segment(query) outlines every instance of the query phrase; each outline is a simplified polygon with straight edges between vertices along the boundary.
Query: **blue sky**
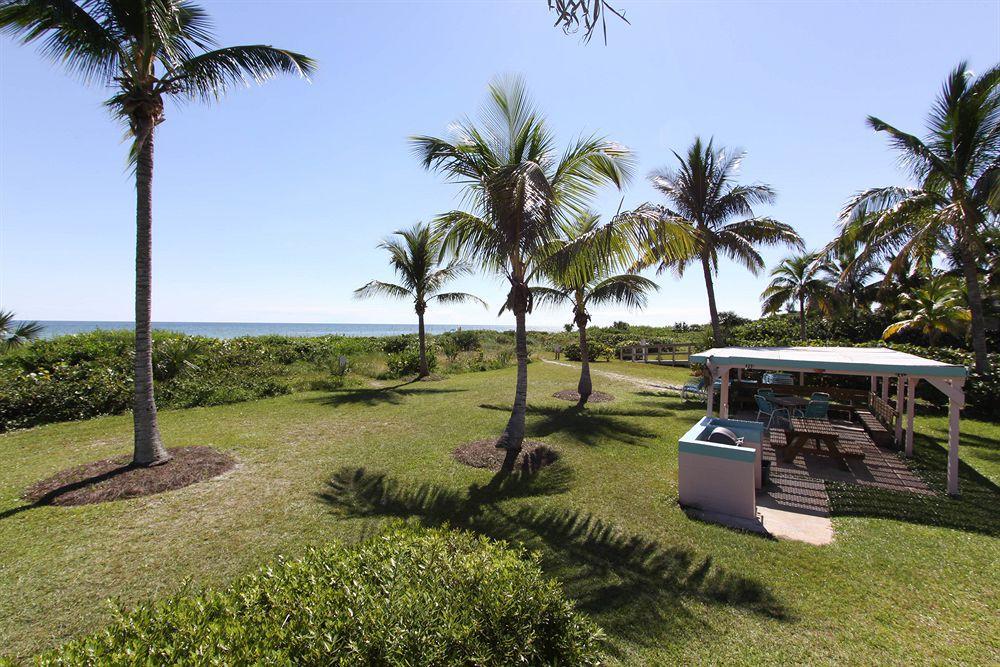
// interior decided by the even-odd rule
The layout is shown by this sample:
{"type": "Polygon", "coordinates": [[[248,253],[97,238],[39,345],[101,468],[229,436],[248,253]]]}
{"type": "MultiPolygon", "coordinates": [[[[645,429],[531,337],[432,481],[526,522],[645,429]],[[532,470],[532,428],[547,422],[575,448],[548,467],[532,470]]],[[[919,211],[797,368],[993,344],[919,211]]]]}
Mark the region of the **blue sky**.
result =
{"type": "MultiPolygon", "coordinates": [[[[623,194],[607,191],[594,203],[598,211],[611,215],[624,195],[626,207],[657,198],[644,177],[654,168],[671,164],[697,133],[748,151],[740,179],[770,183],[780,194],[774,208],[759,210],[794,225],[812,247],[828,241],[844,199],[863,187],[905,182],[884,140],[864,126],[867,113],[916,132],[948,70],[964,58],[979,72],[1000,60],[1000,2],[839,3],[827,2],[648,2],[617,0],[632,24],[610,23],[607,47],[597,39],[587,46],[553,28],[543,0],[518,2],[206,2],[222,43],[267,43],[313,55],[321,66],[312,83],[288,79],[232,94],[220,104],[171,106],[158,134],[154,199],[154,320],[171,321],[409,322],[414,316],[408,303],[352,301],[351,291],[371,278],[392,279],[376,241],[395,230],[456,206],[457,189],[419,167],[406,142],[411,134],[443,134],[451,121],[478,108],[490,79],[500,73],[521,73],[563,143],[582,133],[599,132],[632,148],[638,155],[637,176],[623,194]]],[[[0,306],[32,319],[130,320],[133,306],[134,196],[119,128],[100,105],[106,91],[82,85],[28,48],[0,40],[0,306]]],[[[707,321],[703,280],[694,271],[680,280],[665,274],[646,312],[595,311],[594,323],[707,321]]],[[[491,309],[449,306],[428,310],[431,323],[492,323],[506,289],[492,276],[474,276],[455,286],[487,298],[491,309]]],[[[720,308],[755,316],[765,278],[725,264],[716,287],[720,308]]],[[[560,326],[568,313],[540,311],[530,317],[534,326],[560,326]]],[[[785,252],[767,251],[769,265],[785,252]]]]}

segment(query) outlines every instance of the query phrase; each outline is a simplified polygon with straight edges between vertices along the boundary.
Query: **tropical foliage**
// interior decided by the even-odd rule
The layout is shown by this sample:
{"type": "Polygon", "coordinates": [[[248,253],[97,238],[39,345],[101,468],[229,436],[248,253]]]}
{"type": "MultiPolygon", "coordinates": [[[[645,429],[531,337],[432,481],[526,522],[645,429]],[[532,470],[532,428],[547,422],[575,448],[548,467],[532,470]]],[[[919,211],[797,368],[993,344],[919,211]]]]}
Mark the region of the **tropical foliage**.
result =
{"type": "Polygon", "coordinates": [[[527,362],[526,316],[534,306],[529,284],[538,277],[551,253],[551,244],[559,238],[561,225],[582,214],[600,185],[623,186],[632,169],[631,153],[625,147],[601,137],[581,137],[560,154],[548,123],[532,103],[522,80],[516,78],[496,79],[489,87],[489,96],[477,123],[466,119],[455,124],[452,137],[413,136],[413,147],[422,164],[461,186],[465,208],[440,215],[436,226],[444,235],[445,248],[506,279],[511,287],[503,307],[512,311],[515,317],[517,376],[512,413],[497,445],[508,449],[504,470],[511,469],[524,439],[527,392],[527,362]]]}
{"type": "MultiPolygon", "coordinates": [[[[532,287],[532,297],[536,302],[568,306],[579,334],[578,353],[581,364],[581,376],[578,384],[579,406],[585,405],[593,390],[589,364],[587,329],[591,317],[588,307],[603,305],[622,305],[628,308],[638,309],[645,307],[648,294],[658,289],[657,285],[649,279],[633,274],[612,274],[609,262],[594,261],[599,253],[592,251],[592,246],[606,247],[604,235],[600,234],[599,219],[596,215],[584,214],[566,226],[563,238],[557,239],[552,245],[552,254],[569,250],[571,255],[565,263],[551,262],[544,267],[544,275],[550,286],[532,287]]],[[[680,230],[672,247],[678,253],[685,251],[690,239],[680,230]]]]}
{"type": "Polygon", "coordinates": [[[884,329],[883,338],[887,340],[902,332],[913,331],[927,336],[931,345],[936,345],[941,334],[950,334],[959,340],[963,339],[971,317],[964,297],[953,278],[938,275],[929,279],[925,285],[902,297],[903,309],[897,314],[900,319],[884,329]]]}
{"type": "Polygon", "coordinates": [[[891,146],[898,152],[901,163],[916,182],[916,187],[891,186],[871,188],[853,197],[843,209],[841,235],[860,240],[865,245],[858,258],[862,263],[875,259],[889,262],[892,273],[908,259],[927,257],[936,251],[948,249],[964,279],[967,294],[976,371],[983,372],[988,368],[982,278],[977,258],[985,253],[984,236],[996,227],[1000,201],[1000,67],[994,67],[976,78],[963,61],[950,73],[927,119],[927,132],[924,138],[905,132],[874,116],[867,118],[870,127],[889,136],[891,146]]]}
{"type": "Polygon", "coordinates": [[[734,182],[744,152],[716,149],[711,140],[705,144],[697,137],[684,156],[674,153],[679,165],[676,169],[664,168],[650,175],[651,184],[668,200],[668,205],[656,207],[662,220],[688,226],[694,241],[690,252],[680,257],[656,239],[646,247],[636,269],[657,266],[659,274],[669,269],[681,276],[693,263],[699,265],[703,271],[715,345],[721,345],[723,341],[714,287],[714,277],[718,270],[720,255],[739,263],[756,275],[764,268],[764,261],[758,251],[761,246],[787,245],[801,249],[801,238],[790,225],[768,217],[754,215],[753,207],[772,203],[776,194],[771,187],[763,184],[739,185],[734,182]]]}
{"type": "Polygon", "coordinates": [[[42,331],[43,327],[35,321],[16,321],[14,312],[0,310],[0,352],[8,351],[20,346],[38,337],[42,331]]]}
{"type": "Polygon", "coordinates": [[[385,239],[378,246],[390,254],[390,264],[401,280],[402,284],[390,283],[374,280],[354,291],[357,298],[371,298],[376,296],[412,300],[418,319],[419,357],[417,372],[420,377],[429,375],[424,317],[429,302],[434,301],[447,304],[478,303],[487,307],[483,300],[471,294],[460,292],[445,292],[441,291],[447,283],[470,272],[471,265],[456,259],[444,265],[439,264],[441,249],[441,238],[426,224],[418,224],[409,229],[395,232],[396,238],[385,239]]]}
{"type": "Polygon", "coordinates": [[[804,253],[784,258],[771,272],[771,281],[761,295],[763,304],[762,309],[764,314],[774,314],[787,306],[789,310],[796,309],[799,317],[801,337],[806,338],[806,310],[830,310],[831,292],[829,284],[821,277],[822,266],[816,253],[804,253]]]}

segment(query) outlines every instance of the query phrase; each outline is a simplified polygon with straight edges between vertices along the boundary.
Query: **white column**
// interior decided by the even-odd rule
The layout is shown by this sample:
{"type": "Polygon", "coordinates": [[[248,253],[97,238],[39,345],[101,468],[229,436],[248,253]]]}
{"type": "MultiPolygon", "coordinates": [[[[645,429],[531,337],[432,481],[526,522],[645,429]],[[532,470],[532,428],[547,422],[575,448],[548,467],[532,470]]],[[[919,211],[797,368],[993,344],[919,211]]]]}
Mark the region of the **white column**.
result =
{"type": "Polygon", "coordinates": [[[805,383],[805,373],[803,372],[799,372],[799,385],[804,387],[805,383]]]}
{"type": "Polygon", "coordinates": [[[958,476],[959,456],[958,456],[960,432],[960,403],[956,401],[955,397],[951,397],[949,401],[949,427],[947,473],[947,489],[949,494],[955,496],[959,495],[959,483],[958,476]]]}
{"type": "Polygon", "coordinates": [[[882,380],[881,393],[881,397],[884,402],[888,403],[890,378],[888,376],[884,376],[880,379],[882,380]]]}
{"type": "Polygon", "coordinates": [[[870,393],[874,395],[877,391],[877,381],[876,376],[872,375],[870,378],[870,393]]]}
{"type": "Polygon", "coordinates": [[[729,409],[728,405],[729,395],[729,381],[730,367],[726,366],[721,368],[720,376],[722,380],[720,398],[720,417],[725,418],[729,418],[729,409]]]}
{"type": "Polygon", "coordinates": [[[914,431],[914,419],[916,386],[920,379],[910,376],[906,385],[907,390],[906,399],[906,411],[907,419],[905,449],[905,456],[912,457],[913,453],[914,431]]]}
{"type": "Polygon", "coordinates": [[[903,400],[904,402],[905,381],[903,377],[897,375],[896,384],[896,398],[895,411],[896,409],[895,424],[894,441],[897,445],[901,444],[902,436],[902,415],[904,407],[903,400]]]}
{"type": "Polygon", "coordinates": [[[706,417],[713,417],[714,392],[714,369],[711,364],[707,365],[708,373],[706,388],[707,403],[706,408],[706,417]]]}

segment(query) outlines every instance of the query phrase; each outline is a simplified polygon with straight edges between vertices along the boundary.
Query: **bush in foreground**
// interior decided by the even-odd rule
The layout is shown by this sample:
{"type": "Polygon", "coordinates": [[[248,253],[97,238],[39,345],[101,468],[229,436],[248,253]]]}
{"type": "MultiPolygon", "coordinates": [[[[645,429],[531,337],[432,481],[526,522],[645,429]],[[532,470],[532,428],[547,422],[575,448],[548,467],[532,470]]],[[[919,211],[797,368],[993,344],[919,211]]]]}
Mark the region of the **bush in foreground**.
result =
{"type": "Polygon", "coordinates": [[[151,664],[456,665],[576,665],[597,663],[598,629],[576,612],[555,581],[544,579],[536,562],[519,551],[476,535],[443,529],[425,530],[397,525],[379,536],[353,547],[335,546],[310,551],[299,560],[281,560],[235,582],[224,590],[177,596],[127,612],[120,612],[109,628],[39,657],[42,664],[151,664]]]}

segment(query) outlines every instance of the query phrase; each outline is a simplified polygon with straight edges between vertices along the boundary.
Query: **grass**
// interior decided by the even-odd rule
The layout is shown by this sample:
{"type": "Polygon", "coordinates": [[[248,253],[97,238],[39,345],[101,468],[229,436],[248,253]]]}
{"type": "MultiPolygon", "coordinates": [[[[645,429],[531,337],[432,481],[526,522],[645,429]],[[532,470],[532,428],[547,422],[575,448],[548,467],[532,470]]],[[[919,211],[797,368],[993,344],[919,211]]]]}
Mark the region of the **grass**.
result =
{"type": "MultiPolygon", "coordinates": [[[[704,413],[702,406],[595,375],[595,388],[615,394],[619,400],[578,412],[550,394],[576,385],[576,369],[536,362],[530,366],[529,435],[562,450],[561,461],[533,476],[488,489],[489,472],[455,464],[449,453],[459,443],[500,433],[512,397],[513,369],[453,376],[442,381],[300,393],[250,403],[162,412],[161,427],[170,446],[209,445],[235,454],[240,467],[220,478],[161,495],[100,505],[26,508],[18,495],[30,484],[67,467],[127,452],[131,444],[130,417],[121,416],[45,426],[0,437],[0,647],[22,657],[99,627],[109,618],[108,597],[129,605],[191,587],[222,584],[280,553],[297,554],[304,546],[360,539],[389,517],[401,516],[430,525],[446,524],[524,543],[541,553],[544,567],[609,635],[609,662],[625,664],[778,662],[907,663],[913,661],[989,664],[1000,660],[1000,542],[995,535],[1000,497],[1000,426],[963,420],[963,499],[992,517],[992,531],[934,526],[941,513],[916,511],[893,521],[884,509],[855,506],[861,515],[834,518],[837,540],[827,548],[770,540],[688,520],[676,504],[676,438],[704,413]]],[[[919,416],[917,452],[931,462],[939,459],[946,425],[940,416],[919,416]]],[[[594,369],[670,376],[686,370],[613,362],[594,369]]],[[[940,499],[946,509],[955,511],[955,501],[940,499]]]]}

